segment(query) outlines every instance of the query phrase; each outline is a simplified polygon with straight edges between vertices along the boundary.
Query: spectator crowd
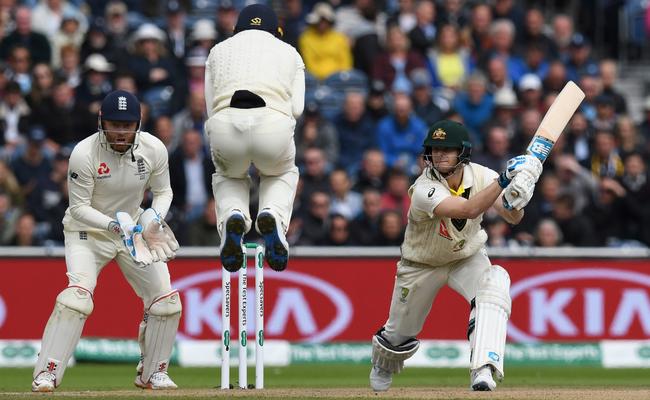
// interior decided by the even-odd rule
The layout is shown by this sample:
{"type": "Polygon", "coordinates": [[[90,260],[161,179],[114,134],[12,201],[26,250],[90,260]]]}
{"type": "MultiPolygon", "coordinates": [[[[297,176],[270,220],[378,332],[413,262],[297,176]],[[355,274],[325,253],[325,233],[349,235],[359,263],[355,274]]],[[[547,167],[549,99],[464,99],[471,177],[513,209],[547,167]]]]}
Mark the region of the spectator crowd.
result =
{"type": "MultiPolygon", "coordinates": [[[[305,114],[297,121],[295,135],[300,182],[287,238],[291,245],[366,246],[398,246],[402,242],[409,204],[408,187],[422,171],[421,146],[429,125],[442,118],[454,119],[468,126],[473,144],[472,160],[500,172],[509,158],[523,152],[549,106],[567,81],[574,80],[587,95],[550,157],[521,225],[511,226],[489,211],[484,219],[490,246],[650,246],[650,183],[646,175],[650,152],[650,98],[644,105],[645,114],[640,122],[630,118],[626,96],[617,89],[618,64],[607,49],[593,46],[593,27],[564,13],[559,1],[551,13],[542,1],[384,0],[312,1],[272,0],[284,30],[283,40],[296,47],[307,65],[305,114]]],[[[67,164],[74,144],[97,131],[97,113],[104,95],[117,88],[135,93],[143,104],[142,130],[155,134],[167,147],[174,198],[168,219],[182,246],[218,246],[219,240],[211,182],[213,167],[205,137],[204,65],[211,46],[230,37],[243,0],[123,0],[0,0],[0,246],[62,245],[62,218],[67,206],[67,164]]]]}

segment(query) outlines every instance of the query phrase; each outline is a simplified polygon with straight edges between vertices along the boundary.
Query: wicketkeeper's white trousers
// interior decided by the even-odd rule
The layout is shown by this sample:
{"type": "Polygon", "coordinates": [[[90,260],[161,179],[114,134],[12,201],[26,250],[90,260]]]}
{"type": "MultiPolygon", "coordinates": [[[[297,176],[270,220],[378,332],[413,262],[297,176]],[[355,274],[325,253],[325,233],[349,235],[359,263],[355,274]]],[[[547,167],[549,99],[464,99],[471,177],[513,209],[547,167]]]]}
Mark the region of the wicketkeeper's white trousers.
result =
{"type": "Polygon", "coordinates": [[[157,297],[171,292],[170,274],[166,263],[157,262],[143,268],[137,265],[129,255],[119,236],[109,232],[71,232],[65,231],[65,254],[69,286],[80,286],[93,293],[97,283],[97,279],[104,266],[114,258],[117,262],[123,275],[139,297],[143,300],[145,308],[148,308],[157,297]]]}
{"type": "Polygon", "coordinates": [[[252,225],[249,208],[250,192],[250,177],[248,172],[252,162],[260,173],[259,210],[268,209],[281,221],[286,232],[290,220],[299,176],[295,161],[295,148],[294,137],[295,119],[284,114],[267,108],[241,109],[227,108],[213,115],[206,123],[206,131],[209,139],[213,163],[216,169],[212,181],[219,228],[233,210],[238,209],[244,214],[248,230],[252,225]]]}

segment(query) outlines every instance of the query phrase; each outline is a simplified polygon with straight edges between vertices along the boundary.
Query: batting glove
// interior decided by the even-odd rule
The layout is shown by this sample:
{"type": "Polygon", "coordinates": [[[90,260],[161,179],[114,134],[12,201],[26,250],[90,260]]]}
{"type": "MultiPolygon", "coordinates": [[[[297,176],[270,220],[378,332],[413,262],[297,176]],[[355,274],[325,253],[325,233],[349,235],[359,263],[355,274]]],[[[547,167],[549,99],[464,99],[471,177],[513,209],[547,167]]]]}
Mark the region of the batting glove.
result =
{"type": "Polygon", "coordinates": [[[534,194],[535,186],[538,177],[534,176],[531,172],[524,170],[515,176],[509,185],[507,186],[503,196],[503,202],[504,208],[510,210],[514,209],[519,210],[523,209],[529,202],[534,194]]]}
{"type": "Polygon", "coordinates": [[[498,177],[498,182],[501,187],[505,189],[519,172],[524,171],[530,172],[535,178],[535,183],[543,171],[542,163],[536,157],[529,155],[520,155],[508,160],[506,168],[498,177]]]}

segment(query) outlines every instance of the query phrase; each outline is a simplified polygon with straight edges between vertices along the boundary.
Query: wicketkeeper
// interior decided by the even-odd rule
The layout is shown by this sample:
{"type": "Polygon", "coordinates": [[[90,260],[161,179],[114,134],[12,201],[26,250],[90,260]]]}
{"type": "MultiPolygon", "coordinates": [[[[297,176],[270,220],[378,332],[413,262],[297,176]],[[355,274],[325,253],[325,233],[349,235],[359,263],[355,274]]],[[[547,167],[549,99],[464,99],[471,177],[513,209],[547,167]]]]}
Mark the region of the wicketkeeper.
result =
{"type": "MultiPolygon", "coordinates": [[[[69,285],[57,295],[54,309],[45,327],[41,349],[33,376],[32,390],[38,392],[51,392],[61,384],[67,364],[80,338],[84,324],[93,309],[93,293],[101,270],[112,258],[116,260],[124,276],[144,303],[144,316],[139,328],[141,359],[137,367],[135,386],[149,389],[173,389],[177,387],[168,375],[167,370],[181,314],[181,302],[178,292],[171,288],[169,271],[166,262],[174,257],[179,244],[164,220],[173,196],[169,178],[167,149],[161,141],[149,133],[140,131],[141,111],[137,97],[125,91],[114,91],[106,96],[102,103],[98,121],[98,131],[75,146],[70,158],[68,175],[69,206],[64,216],[65,255],[69,285]],[[148,189],[153,193],[152,207],[144,211],[140,207],[144,193],[148,189]]],[[[116,298],[124,293],[112,293],[116,298]]]]}
{"type": "Polygon", "coordinates": [[[467,334],[471,349],[470,372],[470,386],[474,391],[494,390],[496,386],[493,373],[500,379],[504,376],[504,355],[507,321],[511,313],[510,279],[505,269],[490,262],[485,249],[487,235],[480,225],[483,213],[492,206],[509,223],[518,224],[524,215],[523,208],[532,196],[535,184],[543,169],[539,159],[529,155],[518,156],[508,161],[506,170],[500,174],[486,167],[470,162],[472,148],[466,128],[457,122],[443,120],[432,125],[423,143],[426,168],[409,190],[411,201],[401,259],[398,263],[395,283],[388,320],[373,337],[372,369],[370,375],[370,385],[376,391],[388,390],[392,382],[392,375],[402,370],[404,361],[418,351],[419,343],[417,338],[430,311],[434,300],[441,287],[446,284],[465,298],[470,306],[469,325],[467,334]],[[509,203],[512,209],[505,209],[501,193],[504,189],[509,203]],[[516,199],[510,194],[514,189],[520,194],[516,199]]]}

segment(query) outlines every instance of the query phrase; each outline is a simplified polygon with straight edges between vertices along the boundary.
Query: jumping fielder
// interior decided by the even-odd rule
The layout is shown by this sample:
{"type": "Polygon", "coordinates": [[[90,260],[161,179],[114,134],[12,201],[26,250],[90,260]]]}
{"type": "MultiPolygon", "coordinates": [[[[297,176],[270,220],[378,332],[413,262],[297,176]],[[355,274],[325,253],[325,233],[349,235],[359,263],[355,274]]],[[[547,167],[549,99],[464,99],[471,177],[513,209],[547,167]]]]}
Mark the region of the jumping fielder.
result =
{"type": "Polygon", "coordinates": [[[177,387],[166,373],[181,314],[181,303],[177,291],[172,290],[166,261],[174,257],[178,244],[164,220],[172,199],[168,167],[167,150],[162,142],[150,134],[140,131],[140,105],[136,97],[126,91],[114,91],[106,96],[102,103],[99,115],[98,132],[78,143],[71,154],[69,166],[69,205],[64,218],[65,254],[69,284],[57,297],[54,309],[45,327],[41,349],[33,376],[32,390],[38,392],[51,392],[61,384],[67,364],[80,338],[85,321],[93,309],[93,294],[99,273],[108,262],[115,259],[127,280],[144,304],[144,316],[139,328],[141,359],[137,367],[135,386],[150,389],[173,389],[177,387]],[[144,211],[140,207],[146,188],[153,193],[152,207],[144,211]]]}
{"type": "Polygon", "coordinates": [[[423,143],[426,168],[409,190],[411,201],[401,259],[398,264],[388,321],[373,337],[372,369],[370,375],[371,387],[376,391],[388,390],[392,381],[392,375],[402,370],[404,361],[413,355],[420,345],[417,338],[439,289],[446,284],[465,298],[471,307],[468,332],[471,350],[470,383],[472,389],[482,391],[496,389],[493,373],[501,380],[504,374],[503,360],[506,336],[506,327],[511,307],[509,274],[500,266],[491,264],[485,249],[487,235],[480,225],[483,213],[493,206],[503,218],[513,225],[519,223],[524,215],[522,208],[529,202],[542,169],[540,161],[529,155],[518,156],[508,161],[507,169],[500,174],[486,167],[470,162],[471,146],[467,129],[457,122],[443,120],[432,125],[423,143]],[[520,196],[515,199],[510,195],[511,189],[517,190],[520,196]],[[504,205],[502,195],[504,189],[506,198],[509,210],[504,205]]]}
{"type": "Polygon", "coordinates": [[[266,261],[274,269],[280,271],[286,269],[289,249],[285,237],[291,214],[299,175],[295,162],[294,128],[296,119],[301,115],[304,107],[305,80],[303,60],[295,49],[278,38],[281,34],[277,17],[270,7],[254,3],[241,11],[232,37],[214,46],[211,50],[206,64],[205,95],[209,119],[206,123],[206,131],[209,137],[213,162],[216,170],[212,182],[218,220],[222,241],[220,247],[221,262],[226,269],[232,272],[241,267],[244,257],[241,245],[244,235],[252,226],[249,208],[250,177],[248,171],[252,161],[260,174],[259,212],[256,219],[256,229],[264,237],[266,261]]]}

